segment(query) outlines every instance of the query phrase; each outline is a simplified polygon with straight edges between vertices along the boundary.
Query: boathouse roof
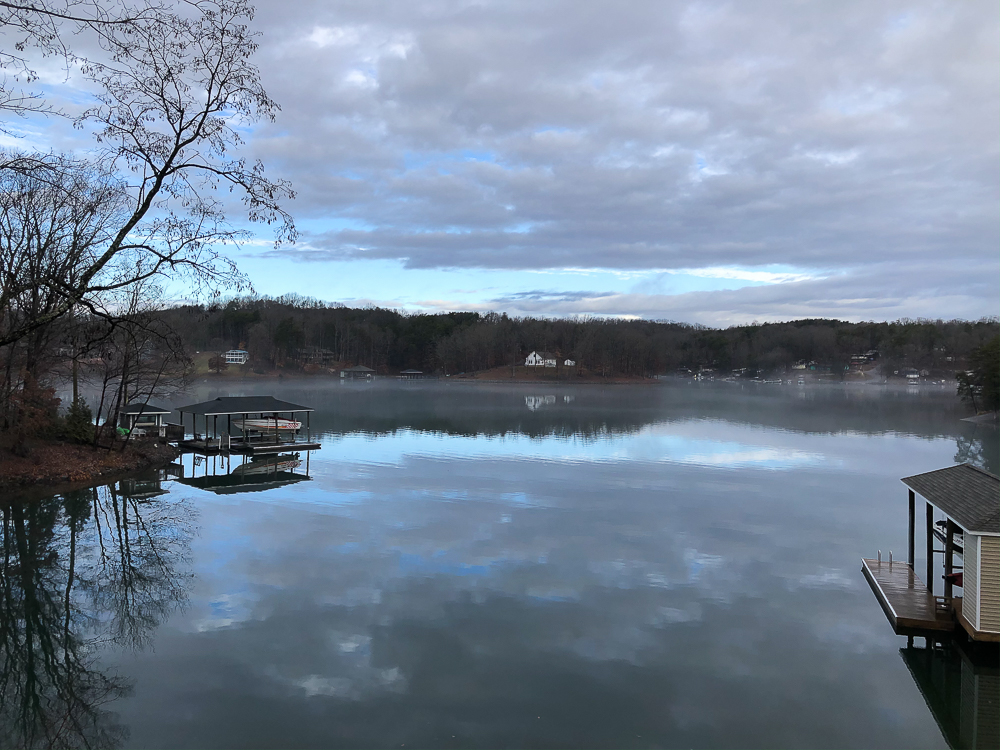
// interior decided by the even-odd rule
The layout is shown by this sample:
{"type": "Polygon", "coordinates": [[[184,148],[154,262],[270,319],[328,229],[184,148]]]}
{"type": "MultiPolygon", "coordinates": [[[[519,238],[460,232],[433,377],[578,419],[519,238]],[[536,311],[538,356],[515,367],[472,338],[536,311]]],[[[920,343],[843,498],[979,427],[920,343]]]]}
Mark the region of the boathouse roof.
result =
{"type": "Polygon", "coordinates": [[[1000,533],[1000,477],[970,464],[966,463],[904,478],[901,481],[947,515],[966,531],[974,533],[1000,533]]]}
{"type": "Polygon", "coordinates": [[[164,415],[172,413],[173,410],[151,404],[133,403],[121,408],[120,413],[128,415],[151,414],[155,415],[158,414],[164,415]]]}
{"type": "Polygon", "coordinates": [[[368,373],[372,373],[376,372],[372,369],[362,365],[359,365],[351,367],[343,368],[343,372],[368,373]]]}
{"type": "Polygon", "coordinates": [[[311,412],[315,410],[311,407],[299,405],[277,399],[272,396],[241,396],[237,397],[220,397],[210,401],[178,407],[178,412],[209,416],[218,415],[251,414],[293,412],[311,412]]]}

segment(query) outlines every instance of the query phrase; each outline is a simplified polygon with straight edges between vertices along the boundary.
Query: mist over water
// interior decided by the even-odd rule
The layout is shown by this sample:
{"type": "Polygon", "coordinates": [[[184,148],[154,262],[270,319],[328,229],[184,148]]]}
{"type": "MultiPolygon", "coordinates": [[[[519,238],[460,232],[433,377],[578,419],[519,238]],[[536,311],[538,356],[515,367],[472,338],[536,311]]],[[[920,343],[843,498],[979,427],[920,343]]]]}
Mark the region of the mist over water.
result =
{"type": "MultiPolygon", "coordinates": [[[[959,421],[967,412],[950,391],[677,383],[642,386],[516,386],[385,382],[289,384],[204,383],[178,403],[262,392],[316,408],[309,427],[323,447],[285,471],[296,480],[260,488],[245,483],[215,491],[172,480],[151,481],[142,500],[123,487],[94,489],[83,510],[60,496],[48,499],[49,515],[23,524],[56,524],[50,543],[64,572],[71,507],[81,570],[106,570],[112,542],[101,552],[97,519],[116,519],[128,508],[124,537],[143,552],[148,615],[128,638],[109,637],[108,598],[73,589],[77,641],[95,643],[87,670],[114,675],[129,687],[106,698],[94,725],[119,727],[118,745],[138,747],[945,747],[945,741],[899,654],[900,645],[859,571],[861,556],[906,555],[906,490],[898,478],[968,460],[997,472],[998,430],[959,421]]],[[[197,461],[184,456],[184,479],[232,472],[243,459],[197,461]]],[[[129,580],[76,571],[112,593],[129,580]]],[[[39,576],[38,586],[52,585],[65,595],[67,576],[39,576]]]]}

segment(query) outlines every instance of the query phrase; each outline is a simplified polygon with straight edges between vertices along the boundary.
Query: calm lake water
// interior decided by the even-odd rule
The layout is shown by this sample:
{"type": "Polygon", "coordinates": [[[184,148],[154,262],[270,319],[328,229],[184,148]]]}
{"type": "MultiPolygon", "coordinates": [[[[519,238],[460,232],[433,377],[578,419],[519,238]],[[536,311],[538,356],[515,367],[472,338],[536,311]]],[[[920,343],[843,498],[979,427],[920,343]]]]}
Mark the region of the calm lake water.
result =
{"type": "Polygon", "coordinates": [[[901,477],[969,460],[997,472],[998,430],[959,421],[967,412],[950,391],[684,383],[605,387],[505,386],[389,382],[363,384],[202,386],[176,403],[263,392],[317,408],[310,425],[323,448],[262,474],[233,459],[182,457],[183,479],[153,477],[23,503],[5,502],[0,744],[147,747],[775,747],[947,747],[946,738],[907,666],[906,639],[894,635],[860,571],[861,556],[906,556],[907,496],[901,477]]]}

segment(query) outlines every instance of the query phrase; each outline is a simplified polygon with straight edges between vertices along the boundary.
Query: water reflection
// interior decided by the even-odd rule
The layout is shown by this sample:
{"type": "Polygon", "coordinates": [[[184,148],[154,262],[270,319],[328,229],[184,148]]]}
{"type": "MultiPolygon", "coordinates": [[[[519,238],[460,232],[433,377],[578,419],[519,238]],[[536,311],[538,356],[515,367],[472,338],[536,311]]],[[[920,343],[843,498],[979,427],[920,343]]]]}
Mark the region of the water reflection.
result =
{"type": "MultiPolygon", "coordinates": [[[[293,384],[280,387],[282,396],[316,407],[312,420],[313,434],[321,439],[349,435],[383,436],[405,431],[472,437],[503,437],[513,435],[541,438],[605,439],[610,436],[628,437],[656,425],[676,425],[712,421],[722,424],[774,429],[807,435],[910,435],[928,438],[949,437],[958,442],[960,455],[966,442],[982,451],[973,458],[995,473],[1000,467],[1000,446],[997,428],[961,422],[968,412],[949,389],[926,389],[910,392],[904,388],[853,385],[764,388],[738,385],[684,381],[676,383],[629,387],[554,386],[541,393],[531,387],[474,384],[408,383],[404,389],[393,383],[355,384],[293,384]]],[[[274,387],[236,382],[218,387],[208,383],[187,398],[212,398],[219,395],[250,395],[274,387]]]]}
{"type": "Polygon", "coordinates": [[[48,747],[116,747],[128,734],[106,707],[131,692],[130,680],[99,668],[99,652],[108,645],[135,650],[147,646],[153,630],[185,601],[188,576],[180,571],[190,547],[192,512],[186,502],[158,497],[160,489],[126,483],[125,493],[117,486],[89,488],[35,501],[0,503],[3,519],[0,582],[0,746],[15,748],[48,747]]]}
{"type": "MultiPolygon", "coordinates": [[[[159,501],[183,496],[199,509],[201,530],[190,546],[196,578],[189,607],[155,630],[156,647],[129,658],[109,656],[137,685],[116,707],[139,746],[656,746],[944,746],[944,741],[898,655],[899,644],[858,572],[858,559],[885,544],[904,550],[906,499],[898,478],[949,463],[959,445],[989,464],[991,434],[958,420],[964,413],[954,398],[859,389],[819,391],[806,387],[740,393],[737,386],[691,385],[605,388],[456,386],[416,383],[396,388],[376,385],[283,386],[280,397],[313,406],[323,445],[308,467],[247,464],[236,458],[184,456],[178,480],[136,485],[127,491],[159,501]],[[284,484],[280,472],[310,478],[284,484]]],[[[222,386],[186,398],[244,394],[222,386]]]]}
{"type": "Polygon", "coordinates": [[[996,646],[989,644],[971,644],[949,640],[941,643],[928,642],[923,648],[915,647],[911,638],[909,645],[900,650],[900,654],[950,747],[956,750],[975,750],[1000,747],[1000,665],[996,646]]]}
{"type": "Polygon", "coordinates": [[[178,480],[182,484],[218,494],[229,494],[247,492],[260,492],[286,486],[310,479],[309,472],[310,452],[306,451],[304,461],[301,452],[295,452],[251,457],[244,460],[232,455],[216,455],[186,454],[179,463],[178,480]]]}
{"type": "Polygon", "coordinates": [[[977,425],[969,433],[958,435],[956,439],[956,453],[954,459],[955,463],[969,463],[997,474],[1000,463],[1000,430],[992,426],[983,426],[977,425]]]}

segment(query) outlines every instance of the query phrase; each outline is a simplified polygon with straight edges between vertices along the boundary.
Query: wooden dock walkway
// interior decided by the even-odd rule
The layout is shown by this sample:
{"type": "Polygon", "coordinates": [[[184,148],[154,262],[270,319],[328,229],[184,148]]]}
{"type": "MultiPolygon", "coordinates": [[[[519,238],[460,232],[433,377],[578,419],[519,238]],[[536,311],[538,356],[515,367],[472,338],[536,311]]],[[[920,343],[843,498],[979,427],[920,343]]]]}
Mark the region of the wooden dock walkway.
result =
{"type": "Polygon", "coordinates": [[[923,635],[929,631],[938,632],[952,632],[957,625],[952,603],[932,594],[907,563],[872,559],[862,559],[862,571],[866,578],[895,632],[902,635],[923,635]]]}

